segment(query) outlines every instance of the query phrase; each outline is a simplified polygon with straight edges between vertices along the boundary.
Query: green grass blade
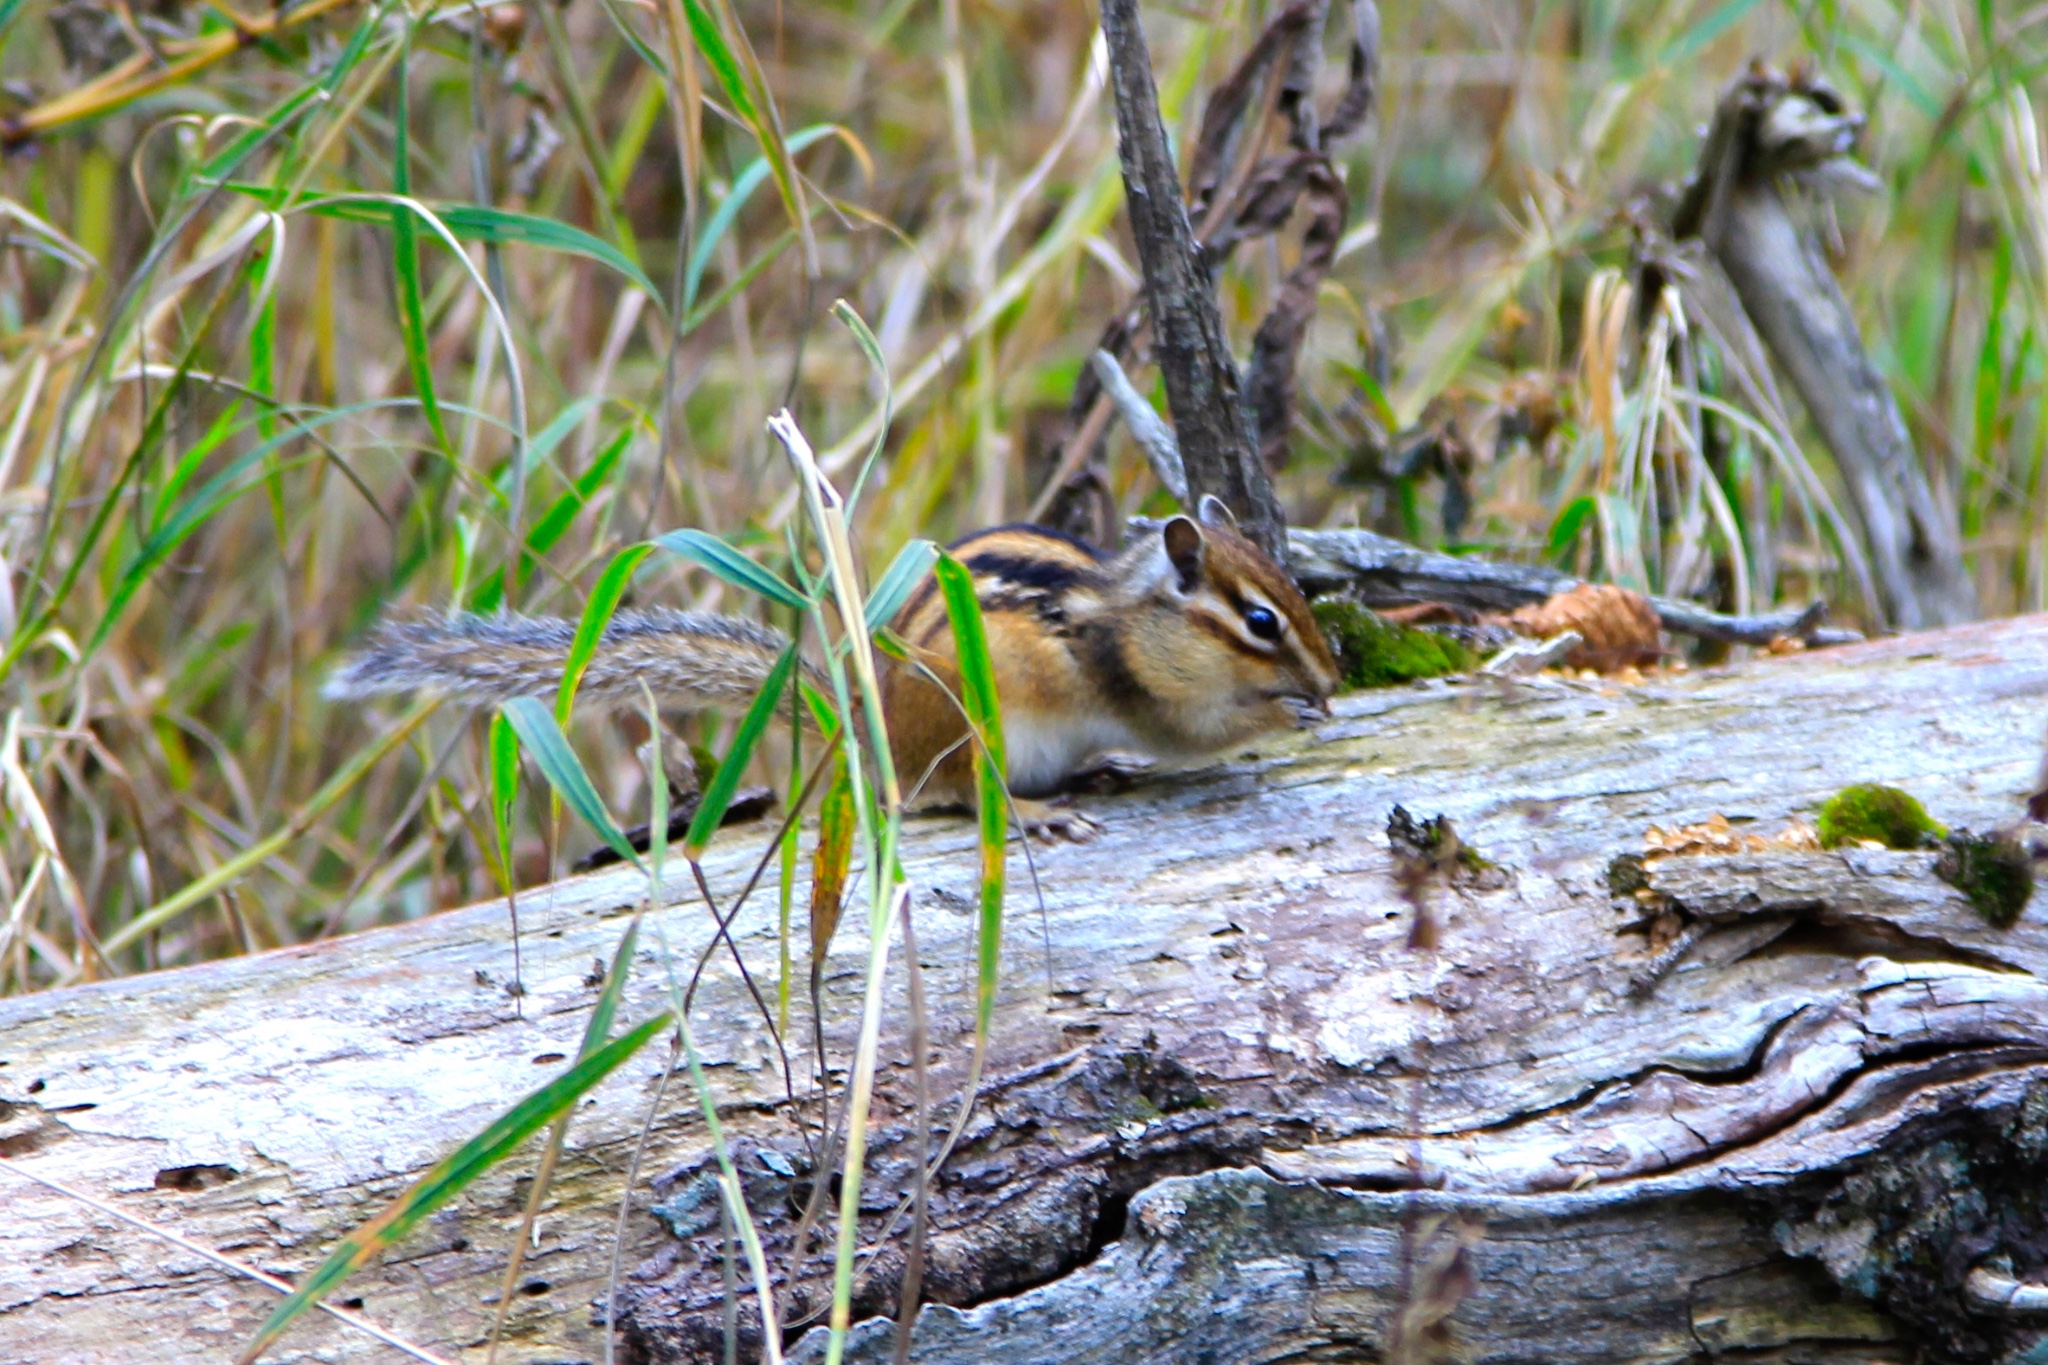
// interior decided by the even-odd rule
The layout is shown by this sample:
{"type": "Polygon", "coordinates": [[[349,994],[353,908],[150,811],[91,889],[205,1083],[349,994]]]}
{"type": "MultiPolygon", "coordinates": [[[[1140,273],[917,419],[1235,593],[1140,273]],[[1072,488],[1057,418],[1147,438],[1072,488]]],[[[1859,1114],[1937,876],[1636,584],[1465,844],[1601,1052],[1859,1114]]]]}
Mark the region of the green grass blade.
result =
{"type": "Polygon", "coordinates": [[[576,400],[567,405],[539,432],[532,435],[520,452],[516,461],[507,461],[495,476],[494,483],[500,494],[508,503],[514,479],[529,477],[535,468],[550,457],[560,444],[586,420],[592,410],[604,400],[593,396],[576,400]]]}
{"type": "Polygon", "coordinates": [[[699,0],[685,0],[685,11],[692,37],[739,118],[751,126],[759,117],[738,59],[715,19],[699,0]]]}
{"type": "Polygon", "coordinates": [[[799,678],[799,690],[805,704],[810,711],[820,733],[827,736],[827,745],[837,742],[839,720],[833,702],[807,680],[799,678]]]}
{"type": "Polygon", "coordinates": [[[579,514],[613,474],[631,442],[635,430],[629,426],[603,448],[586,471],[575,479],[569,490],[554,501],[528,534],[526,546],[529,561],[521,566],[521,584],[531,575],[531,558],[543,556],[557,544],[579,514]]]}
{"type": "Polygon", "coordinates": [[[153,529],[115,585],[85,652],[89,656],[104,642],[143,583],[179,545],[222,508],[261,481],[263,463],[281,444],[331,423],[385,404],[373,402],[317,412],[237,457],[203,485],[184,505],[153,529]]]}
{"type": "Polygon", "coordinates": [[[1759,0],[1724,0],[1723,4],[1713,11],[1687,25],[1658,55],[1658,63],[1670,67],[1681,67],[1692,60],[1715,39],[1734,26],[1757,4],[1759,0]]]}
{"type": "Polygon", "coordinates": [[[724,581],[787,607],[804,611],[812,604],[777,574],[759,565],[718,537],[692,527],[665,533],[654,541],[656,545],[703,567],[724,581]]]}
{"type": "Polygon", "coordinates": [[[948,552],[939,552],[933,570],[945,601],[958,652],[963,704],[992,759],[999,765],[1005,762],[999,705],[982,613],[969,568],[948,552]]]}
{"type": "Polygon", "coordinates": [[[618,247],[571,225],[552,219],[474,204],[451,203],[435,209],[452,231],[459,238],[485,243],[517,243],[590,259],[610,267],[643,291],[660,306],[664,296],[644,271],[618,247]]]}
{"type": "Polygon", "coordinates": [[[273,249],[271,261],[252,256],[245,267],[250,300],[255,313],[249,336],[249,384],[264,400],[265,406],[258,411],[258,429],[263,438],[275,435],[274,407],[277,390],[277,301],[272,278],[279,263],[273,249]]]}
{"type": "Polygon", "coordinates": [[[186,489],[207,458],[230,437],[246,427],[246,423],[238,425],[236,420],[241,414],[242,401],[236,400],[223,410],[203,435],[172,469],[159,490],[148,519],[148,525],[151,531],[161,526],[169,508],[186,489]]]}
{"type": "Polygon", "coordinates": [[[537,697],[517,698],[503,706],[504,716],[557,794],[624,860],[640,868],[641,860],[603,805],[582,764],[569,744],[554,716],[537,697]]]}
{"type": "MultiPolygon", "coordinates": [[[[628,106],[621,128],[607,151],[603,169],[606,194],[615,204],[621,201],[634,168],[641,162],[649,137],[664,106],[664,92],[661,80],[643,78],[635,95],[628,106]]],[[[637,50],[650,57],[655,55],[635,38],[637,50]]],[[[621,25],[621,33],[631,32],[621,25]]]]}
{"type": "Polygon", "coordinates": [[[762,73],[736,17],[725,5],[720,10],[733,19],[731,41],[718,17],[712,15],[702,0],[684,0],[687,22],[694,39],[738,117],[752,131],[769,163],[791,225],[803,237],[806,274],[814,279],[817,272],[817,252],[788,140],[782,134],[779,118],[762,73]]]}
{"type": "Polygon", "coordinates": [[[394,267],[398,284],[401,331],[411,377],[429,427],[444,451],[450,448],[434,382],[421,293],[417,230],[410,212],[402,209],[393,209],[389,216],[394,238],[394,267]]]}
{"type": "MultiPolygon", "coordinates": [[[[712,254],[752,195],[771,176],[772,168],[767,158],[761,157],[751,163],[735,177],[730,188],[701,230],[686,267],[682,311],[687,314],[695,305],[702,278],[712,254]]],[[[829,135],[837,134],[851,139],[849,131],[837,124],[818,124],[800,130],[787,140],[792,154],[802,151],[829,135]]]]}
{"type": "Polygon", "coordinates": [[[732,744],[707,785],[690,823],[683,854],[693,862],[699,858],[718,829],[760,738],[770,724],[795,667],[797,647],[793,642],[781,655],[742,720],[732,744]]]}
{"type": "Polygon", "coordinates": [[[639,544],[619,552],[605,569],[587,602],[567,657],[557,702],[557,719],[563,726],[567,723],[580,682],[616,610],[617,606],[635,571],[655,547],[650,544],[639,544]]]}
{"type": "Polygon", "coordinates": [[[1842,37],[1841,42],[1843,50],[1856,56],[1876,69],[1911,102],[1919,113],[1930,121],[1942,119],[1944,111],[1944,100],[1934,92],[1920,76],[1899,61],[1889,48],[1850,32],[1842,37]]]}
{"type": "Polygon", "coordinates": [[[493,827],[505,892],[511,894],[513,877],[511,857],[512,817],[519,783],[519,742],[516,734],[504,714],[493,714],[489,729],[489,757],[493,827]]]}
{"type": "Polygon", "coordinates": [[[1340,362],[1333,362],[1333,368],[1356,385],[1364,402],[1385,433],[1392,434],[1399,430],[1398,421],[1382,386],[1372,373],[1364,367],[1340,362]]]}
{"type": "MultiPolygon", "coordinates": [[[[832,312],[854,335],[882,386],[880,409],[873,442],[859,469],[845,502],[850,515],[858,500],[873,467],[885,447],[892,415],[893,389],[887,363],[879,342],[865,322],[844,298],[835,302],[832,312]]],[[[871,623],[878,619],[870,616],[871,623]]]]}
{"type": "MultiPolygon", "coordinates": [[[[321,80],[305,86],[279,104],[259,122],[251,124],[193,171],[189,186],[205,192],[223,185],[255,151],[301,116],[322,106],[367,50],[370,39],[381,25],[381,7],[367,14],[321,80]]],[[[274,207],[278,194],[266,186],[253,191],[274,207]]]]}
{"type": "Polygon", "coordinates": [[[578,1052],[579,1060],[595,1056],[605,1043],[623,995],[624,984],[629,976],[643,914],[637,911],[629,922],[609,967],[603,988],[594,1007],[578,1052]]]}
{"type": "Polygon", "coordinates": [[[961,681],[961,700],[982,742],[973,750],[982,863],[977,968],[977,1033],[985,1035],[990,1026],[999,974],[1002,913],[1005,887],[1008,796],[1005,780],[1006,762],[999,704],[983,619],[970,570],[952,555],[942,553],[933,567],[954,633],[961,681]]]}
{"type": "MultiPolygon", "coordinates": [[[[393,234],[394,256],[402,338],[412,379],[430,429],[444,452],[451,451],[436,392],[421,287],[417,227],[411,211],[395,206],[388,211],[393,234]]],[[[395,98],[392,180],[394,194],[411,196],[410,164],[408,70],[411,48],[410,29],[399,51],[394,74],[395,98]]]]}
{"type": "MultiPolygon", "coordinates": [[[[590,259],[617,271],[659,303],[663,297],[643,269],[616,246],[569,224],[532,214],[462,202],[425,201],[426,206],[457,239],[487,244],[516,243],[590,259]]],[[[390,222],[404,209],[352,196],[341,195],[308,200],[296,206],[298,210],[342,221],[378,224],[390,222]]],[[[267,199],[271,192],[264,186],[236,182],[227,187],[237,192],[267,199]]]]}
{"type": "Polygon", "coordinates": [[[1561,566],[1568,567],[1586,522],[1595,514],[1596,506],[1593,495],[1580,495],[1569,502],[1557,514],[1547,535],[1547,551],[1550,558],[1561,566]]]}
{"type": "Polygon", "coordinates": [[[604,8],[614,30],[654,72],[661,82],[671,80],[671,66],[637,31],[620,9],[626,0],[604,0],[604,8]]]}
{"type": "Polygon", "coordinates": [[[865,617],[872,628],[885,627],[902,607],[911,594],[923,581],[939,554],[938,546],[930,540],[914,539],[905,545],[892,562],[870,594],[865,607],[865,617]]]}
{"type": "Polygon", "coordinates": [[[743,291],[799,238],[793,229],[784,229],[763,251],[710,296],[688,311],[678,328],[679,335],[688,335],[708,319],[725,308],[732,298],[743,291]]]}
{"type": "Polygon", "coordinates": [[[238,1359],[241,1365],[255,1361],[294,1320],[382,1250],[396,1243],[425,1216],[449,1201],[545,1125],[564,1114],[664,1028],[672,1026],[674,1017],[664,1010],[579,1060],[560,1076],[541,1087],[424,1174],[414,1185],[373,1219],[351,1232],[270,1316],[238,1359]]]}

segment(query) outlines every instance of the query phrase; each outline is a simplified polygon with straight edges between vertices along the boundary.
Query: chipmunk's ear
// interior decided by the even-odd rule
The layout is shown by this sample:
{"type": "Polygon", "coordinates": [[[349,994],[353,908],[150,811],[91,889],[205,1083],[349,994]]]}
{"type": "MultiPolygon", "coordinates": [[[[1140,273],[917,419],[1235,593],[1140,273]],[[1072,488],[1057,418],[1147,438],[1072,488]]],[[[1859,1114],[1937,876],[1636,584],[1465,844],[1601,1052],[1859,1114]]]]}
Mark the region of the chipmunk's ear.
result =
{"type": "Polygon", "coordinates": [[[1191,592],[1203,578],[1205,549],[1203,531],[1190,519],[1182,514],[1167,521],[1162,530],[1162,542],[1168,558],[1176,572],[1178,588],[1183,593],[1191,592]]]}
{"type": "Polygon", "coordinates": [[[1233,530],[1238,530],[1237,520],[1227,505],[1213,494],[1204,494],[1198,503],[1197,516],[1203,525],[1233,530]]]}

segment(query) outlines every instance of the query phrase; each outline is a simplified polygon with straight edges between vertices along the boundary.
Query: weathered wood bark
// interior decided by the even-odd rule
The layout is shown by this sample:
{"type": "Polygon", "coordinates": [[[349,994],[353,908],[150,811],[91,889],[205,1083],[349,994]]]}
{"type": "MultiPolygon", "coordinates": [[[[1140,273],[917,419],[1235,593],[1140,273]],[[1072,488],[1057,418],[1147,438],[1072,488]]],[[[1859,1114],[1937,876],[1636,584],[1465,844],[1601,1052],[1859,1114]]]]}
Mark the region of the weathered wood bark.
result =
{"type": "Polygon", "coordinates": [[[1101,0],[1101,17],[1109,56],[1129,217],[1140,258],[1155,350],[1177,431],[1191,495],[1215,494],[1233,509],[1245,534],[1271,553],[1282,553],[1286,524],[1263,464],[1208,272],[1199,256],[1161,117],[1137,0],[1101,0]]]}
{"type": "Polygon", "coordinates": [[[1723,96],[1673,229],[1676,237],[1700,236],[1732,283],[1745,311],[1790,379],[1836,459],[1862,528],[1891,623],[1908,629],[1967,620],[1976,614],[1975,594],[1963,562],[1960,533],[1953,512],[1938,499],[1906,430],[1895,399],[1864,349],[1852,311],[1812,236],[1801,228],[1781,189],[1786,179],[1844,169],[1862,123],[1825,84],[1806,74],[1794,78],[1758,66],[1736,80],[1723,96]]]}
{"type": "MultiPolygon", "coordinates": [[[[1969,1287],[2048,1278],[2048,929],[2038,900],[2012,931],[1991,930],[1912,853],[1713,859],[1655,874],[1696,932],[1683,957],[1661,960],[1636,903],[1610,896],[1604,871],[1643,831],[1723,813],[1768,827],[1856,778],[1905,784],[1944,821],[1983,828],[2014,818],[2033,780],[2048,676],[2048,619],[2039,616],[1772,660],[1626,690],[1577,683],[1443,684],[1345,697],[1320,731],[1092,804],[1108,828],[1097,843],[1036,851],[1044,914],[1017,895],[986,1095],[932,1195],[933,1249],[914,1352],[920,1362],[1361,1360],[2031,1360],[2044,1319],[1990,1308],[1969,1287]],[[1383,833],[1391,804],[1448,815],[1498,872],[1420,892],[1442,928],[1434,954],[1408,947],[1411,917],[1383,833]]],[[[511,964],[503,908],[492,904],[305,948],[0,1003],[0,1153],[233,1255],[295,1274],[459,1140],[562,1067],[638,885],[614,870],[522,895],[529,993],[521,1016],[496,982],[511,964]]],[[[0,1361],[220,1361],[270,1308],[272,1294],[0,1170],[0,1361]]],[[[718,1361],[728,1305],[750,1360],[751,1295],[728,1295],[709,1145],[693,1097],[673,1082],[657,1113],[623,1248],[622,1359],[718,1361]]],[[[630,1063],[581,1110],[514,1307],[508,1361],[592,1361],[621,1179],[666,1058],[630,1063]]],[[[787,1268],[792,1206],[808,1185],[809,1048],[790,1043],[800,1103],[787,1101],[778,1055],[726,957],[711,960],[695,1030],[772,1263],[787,1268]]],[[[349,1283],[367,1316],[449,1355],[478,1360],[526,1175],[503,1169],[349,1283]]],[[[973,863],[965,821],[920,820],[905,852],[932,1020],[935,1129],[950,1119],[970,1032],[973,863]]],[[[901,972],[887,1024],[864,1223],[875,1234],[933,1134],[913,1131],[901,972]]],[[[684,973],[710,939],[703,908],[689,901],[651,916],[627,1019],[664,998],[663,940],[684,973]]],[[[845,928],[827,972],[824,1032],[835,1067],[848,1057],[865,945],[845,928]]],[[[389,1360],[390,1350],[321,1320],[295,1329],[274,1360],[389,1360]]],[[[776,947],[764,904],[736,935],[757,975],[771,977],[776,947]]],[[[862,1315],[889,1310],[901,1257],[886,1249],[862,1282],[862,1315]]],[[[757,850],[735,829],[707,870],[729,896],[757,850]]],[[[856,1329],[855,1359],[886,1359],[889,1331],[878,1320],[856,1329]]],[[[815,1261],[787,1289],[799,1317],[821,1303],[815,1261]]]]}

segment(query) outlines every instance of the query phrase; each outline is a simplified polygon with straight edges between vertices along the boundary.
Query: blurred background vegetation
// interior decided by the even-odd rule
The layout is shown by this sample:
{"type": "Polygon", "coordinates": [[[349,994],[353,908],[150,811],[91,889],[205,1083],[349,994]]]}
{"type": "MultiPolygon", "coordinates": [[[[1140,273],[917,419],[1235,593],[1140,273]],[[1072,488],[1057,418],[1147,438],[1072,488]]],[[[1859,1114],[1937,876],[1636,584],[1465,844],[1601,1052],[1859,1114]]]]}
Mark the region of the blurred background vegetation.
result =
{"type": "MultiPolygon", "coordinates": [[[[770,559],[784,555],[795,484],[762,422],[786,401],[843,475],[866,450],[881,393],[857,345],[827,312],[843,296],[873,325],[894,374],[896,415],[860,531],[875,569],[904,542],[1024,516],[1049,472],[1080,365],[1136,286],[1092,6],[1083,0],[537,0],[527,3],[0,0],[0,782],[0,992],[301,941],[485,896],[500,887],[475,719],[330,704],[319,687],[339,656],[386,607],[500,606],[570,615],[613,552],[672,526],[704,526],[770,559]]],[[[1836,268],[1935,482],[1953,502],[1987,615],[2048,606],[2048,495],[2040,398],[2048,307],[2048,175],[2034,106],[2048,68],[2048,6],[1954,0],[1387,0],[1376,121],[1343,152],[1351,220],[1306,347],[1282,499],[1297,524],[1364,525],[1440,547],[1540,560],[1734,608],[1827,596],[1851,623],[1862,613],[1824,510],[1836,477],[1806,426],[1788,450],[1729,420],[1710,463],[1655,434],[1638,541],[1622,547],[1585,508],[1618,474],[1599,455],[1597,415],[1640,390],[1642,345],[1624,301],[1638,227],[1665,221],[1719,90],[1753,58],[1812,62],[1870,120],[1861,149],[1882,190],[1814,209],[1836,268]],[[1654,501],[1700,474],[1706,495],[1654,501]]],[[[1260,0],[1175,0],[1146,14],[1166,111],[1182,142],[1266,15],[1260,0]]],[[[576,737],[615,810],[645,809],[634,720],[585,717],[576,737]]],[[[1220,289],[1240,349],[1290,264],[1289,238],[1239,253],[1220,289]]],[[[677,563],[651,562],[632,595],[692,607],[758,611],[677,563]]],[[[1110,444],[1110,482],[1123,514],[1168,505],[1122,435],[1110,444]]],[[[509,875],[536,880],[583,836],[550,837],[536,802],[509,875]]],[[[1713,398],[1712,358],[1687,380],[1713,398]]]]}

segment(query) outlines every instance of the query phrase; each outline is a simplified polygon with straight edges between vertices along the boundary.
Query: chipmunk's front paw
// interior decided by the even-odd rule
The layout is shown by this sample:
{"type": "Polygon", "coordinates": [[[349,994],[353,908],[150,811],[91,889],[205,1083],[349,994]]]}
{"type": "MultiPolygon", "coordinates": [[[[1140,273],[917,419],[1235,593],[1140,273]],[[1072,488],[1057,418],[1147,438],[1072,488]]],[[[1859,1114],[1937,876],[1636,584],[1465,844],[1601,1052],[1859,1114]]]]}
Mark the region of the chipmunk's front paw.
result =
{"type": "Polygon", "coordinates": [[[1027,835],[1048,844],[1058,842],[1086,843],[1092,841],[1103,829],[1099,823],[1080,810],[1022,798],[1013,798],[1018,816],[1027,835]]]}

